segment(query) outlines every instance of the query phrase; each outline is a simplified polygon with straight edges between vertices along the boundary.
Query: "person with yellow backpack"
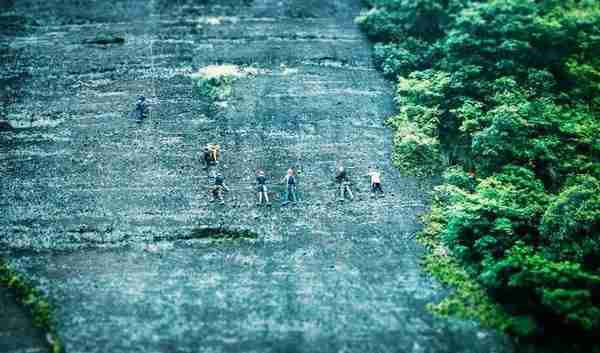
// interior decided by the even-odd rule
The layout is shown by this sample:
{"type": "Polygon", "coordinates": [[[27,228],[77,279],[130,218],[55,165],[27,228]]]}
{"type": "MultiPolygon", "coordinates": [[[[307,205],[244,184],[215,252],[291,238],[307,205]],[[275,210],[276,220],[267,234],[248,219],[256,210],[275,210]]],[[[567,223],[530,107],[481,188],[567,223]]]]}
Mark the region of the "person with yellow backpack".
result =
{"type": "Polygon", "coordinates": [[[208,144],[204,147],[203,152],[203,160],[205,164],[207,167],[211,166],[215,166],[218,164],[220,156],[220,145],[216,144],[208,144]]]}

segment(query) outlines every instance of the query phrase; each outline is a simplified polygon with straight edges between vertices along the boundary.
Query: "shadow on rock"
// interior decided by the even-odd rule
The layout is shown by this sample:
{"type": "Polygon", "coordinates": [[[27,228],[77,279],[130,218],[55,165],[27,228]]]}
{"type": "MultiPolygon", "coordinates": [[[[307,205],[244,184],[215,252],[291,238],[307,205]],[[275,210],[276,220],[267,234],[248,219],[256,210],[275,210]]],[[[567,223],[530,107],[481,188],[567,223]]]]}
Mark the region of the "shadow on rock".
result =
{"type": "Polygon", "coordinates": [[[117,35],[105,33],[100,33],[94,38],[86,40],[83,42],[84,44],[103,45],[124,44],[126,40],[122,37],[117,35]]]}
{"type": "Polygon", "coordinates": [[[0,132],[5,131],[12,131],[14,130],[10,123],[8,121],[0,120],[0,132]]]}
{"type": "Polygon", "coordinates": [[[239,239],[244,239],[249,240],[258,238],[259,235],[249,230],[237,230],[218,227],[213,227],[197,226],[190,231],[192,232],[185,234],[178,234],[154,237],[154,241],[170,241],[183,240],[206,239],[230,240],[239,239]]]}

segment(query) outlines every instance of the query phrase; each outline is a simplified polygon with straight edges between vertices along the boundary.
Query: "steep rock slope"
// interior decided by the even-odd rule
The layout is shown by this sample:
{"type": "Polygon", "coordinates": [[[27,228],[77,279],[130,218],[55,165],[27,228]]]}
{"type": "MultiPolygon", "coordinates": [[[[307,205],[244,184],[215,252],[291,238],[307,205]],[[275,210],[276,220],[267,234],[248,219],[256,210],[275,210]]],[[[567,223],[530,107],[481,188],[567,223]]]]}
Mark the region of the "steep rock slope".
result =
{"type": "Polygon", "coordinates": [[[2,254],[46,292],[58,308],[59,329],[68,352],[252,352],[511,352],[506,340],[469,323],[434,318],[426,311],[425,304],[442,296],[444,289],[423,274],[418,266],[421,250],[412,239],[419,226],[416,216],[425,210],[430,182],[400,176],[390,164],[391,137],[382,120],[394,112],[390,87],[372,67],[369,46],[353,22],[359,10],[359,1],[73,1],[16,1],[8,11],[30,23],[28,30],[3,43],[3,78],[12,88],[1,112],[17,129],[0,135],[3,204],[0,219],[2,254]],[[208,65],[235,64],[251,73],[232,82],[229,95],[217,104],[197,93],[191,75],[208,65]],[[224,206],[212,203],[208,193],[209,177],[199,162],[200,147],[209,141],[221,144],[224,156],[220,168],[232,190],[224,206]],[[358,198],[353,202],[333,202],[333,170],[339,160],[350,168],[358,198]],[[256,231],[258,239],[227,241],[189,239],[194,228],[207,226],[256,231]],[[276,184],[290,165],[299,169],[301,203],[280,208],[278,198],[283,186],[276,184]],[[275,201],[272,209],[254,207],[254,170],[265,169],[275,201]],[[368,165],[378,165],[384,172],[385,198],[369,199],[364,175],[368,165]],[[150,104],[150,117],[139,125],[126,117],[138,94],[145,94],[150,104]],[[97,44],[99,36],[125,39],[123,43],[97,44]]]}

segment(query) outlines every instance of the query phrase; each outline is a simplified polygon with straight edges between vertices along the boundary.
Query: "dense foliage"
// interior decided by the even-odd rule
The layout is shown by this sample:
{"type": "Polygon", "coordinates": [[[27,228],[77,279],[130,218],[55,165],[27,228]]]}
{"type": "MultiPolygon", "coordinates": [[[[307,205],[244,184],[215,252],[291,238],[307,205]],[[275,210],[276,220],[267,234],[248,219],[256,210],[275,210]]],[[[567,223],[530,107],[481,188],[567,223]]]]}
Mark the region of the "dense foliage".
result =
{"type": "Polygon", "coordinates": [[[437,188],[434,208],[440,213],[427,235],[442,243],[478,282],[517,319],[513,322],[527,322],[529,327],[512,331],[522,335],[536,335],[558,329],[576,333],[581,337],[592,337],[600,331],[600,2],[590,0],[367,0],[368,10],[356,20],[375,42],[375,61],[385,75],[397,82],[396,100],[399,113],[388,121],[396,131],[394,161],[400,169],[418,174],[444,171],[444,184],[437,188]]]}

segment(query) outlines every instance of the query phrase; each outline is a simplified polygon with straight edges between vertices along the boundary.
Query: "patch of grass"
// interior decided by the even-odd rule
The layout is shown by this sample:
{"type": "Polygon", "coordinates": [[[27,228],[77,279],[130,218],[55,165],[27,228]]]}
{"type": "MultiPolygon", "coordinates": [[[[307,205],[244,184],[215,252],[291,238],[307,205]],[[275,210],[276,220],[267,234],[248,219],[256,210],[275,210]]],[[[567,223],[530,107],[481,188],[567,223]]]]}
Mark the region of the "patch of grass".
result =
{"type": "Polygon", "coordinates": [[[267,71],[256,68],[250,66],[244,67],[232,64],[225,64],[221,65],[210,65],[202,68],[197,72],[190,76],[195,83],[196,92],[199,96],[208,98],[214,102],[226,100],[232,93],[232,83],[237,79],[255,76],[267,71]]]}
{"type": "Polygon", "coordinates": [[[48,343],[52,353],[60,353],[64,352],[62,344],[58,338],[53,317],[53,309],[41,292],[36,289],[14,270],[9,267],[5,260],[0,259],[0,285],[7,287],[14,292],[20,304],[27,308],[31,314],[35,325],[43,330],[47,333],[48,343]]]}
{"type": "Polygon", "coordinates": [[[232,91],[231,85],[234,80],[234,76],[221,76],[219,77],[210,77],[206,78],[202,77],[195,78],[195,86],[196,94],[202,97],[208,98],[211,102],[220,101],[224,100],[231,95],[232,91]]]}
{"type": "Polygon", "coordinates": [[[246,76],[248,72],[236,65],[228,64],[223,65],[212,65],[201,68],[198,72],[191,75],[191,77],[195,82],[196,93],[201,97],[205,97],[214,102],[219,101],[224,101],[232,92],[231,86],[235,79],[246,76]]]}
{"type": "Polygon", "coordinates": [[[206,103],[206,115],[211,116],[215,116],[221,107],[227,106],[227,100],[233,93],[232,83],[239,78],[244,77],[252,73],[252,70],[240,68],[239,66],[230,64],[223,65],[212,65],[204,67],[190,76],[194,83],[194,91],[195,95],[206,103]]]}

